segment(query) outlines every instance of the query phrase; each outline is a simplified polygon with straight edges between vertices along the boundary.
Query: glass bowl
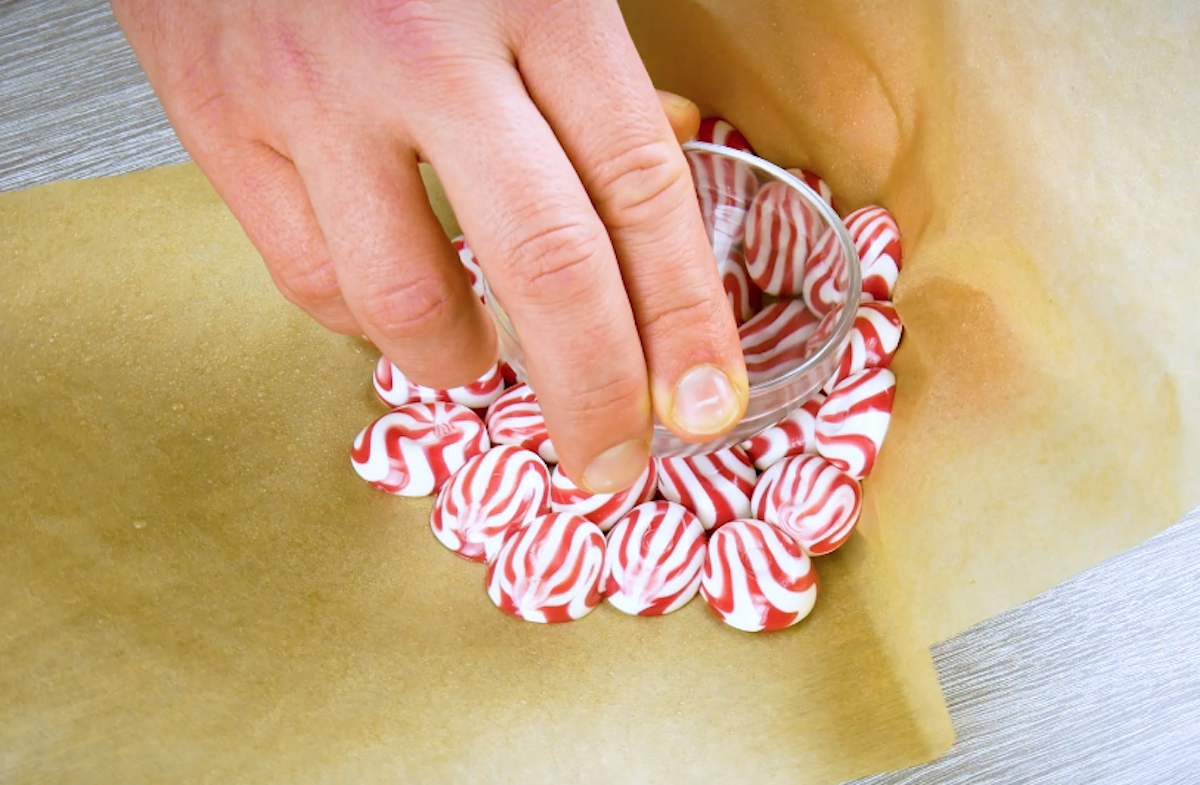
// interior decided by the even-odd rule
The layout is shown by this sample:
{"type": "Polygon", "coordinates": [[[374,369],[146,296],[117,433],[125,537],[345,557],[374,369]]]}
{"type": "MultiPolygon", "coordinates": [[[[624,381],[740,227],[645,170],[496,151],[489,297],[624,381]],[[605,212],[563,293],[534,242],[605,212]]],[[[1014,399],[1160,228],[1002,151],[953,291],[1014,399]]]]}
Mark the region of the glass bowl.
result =
{"type": "MultiPolygon", "coordinates": [[[[718,265],[738,263],[744,248],[745,219],[757,194],[770,183],[781,183],[772,189],[786,192],[785,199],[798,199],[813,225],[808,231],[821,239],[809,246],[822,248],[832,261],[829,285],[833,304],[818,328],[820,336],[771,371],[752,374],[747,410],[741,421],[726,435],[700,443],[680,438],[656,421],[650,451],[658,457],[699,455],[734,446],[765,430],[818,393],[835,372],[847,346],[861,296],[861,269],[854,243],[836,212],[817,192],[795,174],[744,151],[708,143],[688,142],[682,146],[691,168],[705,223],[718,265]]],[[[521,380],[527,380],[522,346],[509,319],[484,279],[485,297],[497,328],[501,354],[521,380]]],[[[788,298],[803,302],[798,293],[790,298],[763,295],[763,306],[788,298]]]]}

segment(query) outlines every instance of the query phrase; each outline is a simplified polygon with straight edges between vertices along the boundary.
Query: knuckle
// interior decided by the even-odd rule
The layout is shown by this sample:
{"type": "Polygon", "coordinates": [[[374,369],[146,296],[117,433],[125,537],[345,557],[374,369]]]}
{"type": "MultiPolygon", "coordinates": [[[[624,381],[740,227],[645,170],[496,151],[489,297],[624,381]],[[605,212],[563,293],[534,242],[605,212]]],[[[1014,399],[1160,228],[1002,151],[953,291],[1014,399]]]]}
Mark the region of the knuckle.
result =
{"type": "Polygon", "coordinates": [[[648,388],[645,379],[639,376],[624,375],[601,380],[598,384],[574,391],[563,399],[561,410],[572,422],[605,423],[610,425],[639,416],[644,408],[641,403],[648,395],[648,388]]]}
{"type": "Polygon", "coordinates": [[[397,340],[426,337],[442,326],[452,307],[453,301],[449,290],[443,282],[431,276],[427,276],[392,286],[385,286],[369,292],[359,301],[357,308],[362,322],[371,326],[382,335],[397,340]]]}
{"type": "Polygon", "coordinates": [[[525,221],[518,215],[514,225],[525,228],[512,231],[504,244],[505,274],[514,281],[524,296],[538,302],[557,303],[576,300],[592,290],[597,281],[597,271],[603,257],[603,234],[591,229],[582,221],[547,221],[545,215],[525,221]]]}
{"type": "Polygon", "coordinates": [[[593,173],[593,189],[603,219],[609,227],[616,229],[662,220],[682,202],[690,187],[686,162],[676,147],[664,141],[655,140],[626,146],[615,154],[606,156],[593,173]]]}
{"type": "Polygon", "coordinates": [[[448,16],[444,5],[432,0],[356,0],[358,15],[371,38],[383,42],[393,56],[405,65],[405,70],[421,80],[441,77],[449,71],[472,50],[455,45],[457,27],[448,16]]]}
{"type": "Polygon", "coordinates": [[[292,266],[283,268],[279,275],[281,282],[292,294],[296,300],[300,300],[303,304],[322,305],[341,300],[341,291],[333,265],[327,259],[313,264],[292,266]]]}
{"type": "Polygon", "coordinates": [[[716,301],[701,295],[690,295],[683,299],[678,299],[661,310],[645,315],[641,322],[641,331],[648,341],[670,340],[674,339],[693,340],[697,337],[710,334],[715,331],[709,326],[720,322],[723,316],[722,311],[728,305],[722,300],[716,301]]]}

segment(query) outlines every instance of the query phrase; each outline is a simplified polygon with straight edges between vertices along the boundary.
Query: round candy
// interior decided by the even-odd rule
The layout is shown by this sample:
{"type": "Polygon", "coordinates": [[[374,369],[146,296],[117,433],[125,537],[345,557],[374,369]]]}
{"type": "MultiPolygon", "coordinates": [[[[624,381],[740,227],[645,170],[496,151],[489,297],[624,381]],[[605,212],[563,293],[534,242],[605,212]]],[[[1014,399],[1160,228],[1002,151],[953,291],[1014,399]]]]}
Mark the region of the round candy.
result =
{"type": "Polygon", "coordinates": [[[736,324],[740,325],[755,315],[761,307],[762,294],[758,287],[751,281],[745,267],[741,251],[733,249],[718,264],[725,290],[734,314],[736,324]]]}
{"type": "Polygon", "coordinates": [[[707,542],[702,524],[692,513],[678,504],[658,501],[639,505],[619,521],[607,535],[604,580],[607,601],[619,610],[630,615],[654,616],[669,613],[685,605],[698,591],[707,542]]]}
{"type": "Polygon", "coordinates": [[[550,473],[543,461],[533,452],[513,446],[501,446],[472,457],[440,490],[431,515],[431,529],[441,543],[464,558],[474,561],[493,561],[511,527],[524,523],[549,512],[550,473]]]}
{"type": "Polygon", "coordinates": [[[581,618],[591,612],[602,599],[605,549],[604,536],[595,524],[577,515],[552,513],[513,528],[487,572],[488,597],[504,612],[527,621],[546,623],[564,622],[581,618]]]}
{"type": "Polygon", "coordinates": [[[536,452],[546,463],[554,464],[559,461],[534,392],[526,384],[521,383],[505,392],[491,404],[487,412],[486,423],[492,444],[517,446],[536,452]]]}
{"type": "Polygon", "coordinates": [[[807,202],[788,185],[782,182],[772,182],[764,185],[755,197],[746,218],[744,246],[747,270],[753,282],[768,294],[790,297],[801,293],[807,259],[822,225],[821,218],[807,202]]]}
{"type": "Polygon", "coordinates": [[[551,510],[580,515],[596,523],[603,531],[607,531],[634,507],[653,499],[657,489],[657,462],[652,459],[639,479],[629,488],[614,494],[592,494],[575,486],[556,465],[552,475],[551,496],[551,510]]]}
{"type": "Polygon", "coordinates": [[[756,489],[753,502],[755,517],[777,526],[797,541],[805,552],[811,556],[825,555],[839,548],[851,534],[858,520],[862,501],[862,489],[857,481],[818,455],[801,455],[787,458],[769,469],[756,489]]]}
{"type": "Polygon", "coordinates": [[[864,302],[857,311],[848,346],[835,373],[825,385],[826,392],[830,391],[840,381],[853,374],[869,368],[885,368],[889,366],[900,342],[903,328],[899,315],[891,302],[885,301],[864,302]]]}
{"type": "Polygon", "coordinates": [[[387,405],[396,407],[411,403],[439,401],[453,403],[473,409],[484,410],[504,392],[505,384],[499,366],[494,366],[480,378],[468,385],[450,389],[436,389],[415,384],[408,380],[401,371],[381,356],[377,363],[374,375],[374,388],[379,398],[387,405]]]}
{"type": "Polygon", "coordinates": [[[691,151],[687,156],[707,233],[717,259],[723,258],[742,240],[744,233],[744,219],[758,189],[758,182],[753,169],[743,162],[699,151],[691,151]]]}
{"type": "Polygon", "coordinates": [[[751,501],[757,474],[749,457],[738,446],[703,455],[688,457],[667,457],[658,459],[658,490],[665,499],[682,505],[696,515],[707,531],[739,518],[748,518],[751,514],[751,501]]]}
{"type": "Polygon", "coordinates": [[[468,245],[464,236],[461,235],[451,240],[468,275],[472,289],[481,300],[485,300],[484,280],[481,268],[473,252],[468,245]]]}
{"type": "Polygon", "coordinates": [[[819,406],[825,397],[823,393],[817,395],[789,413],[779,422],[743,443],[741,447],[753,462],[756,469],[764,471],[785,458],[790,456],[816,452],[815,435],[815,419],[819,406]]]}
{"type": "Polygon", "coordinates": [[[801,180],[816,192],[820,198],[836,210],[834,203],[834,195],[831,188],[818,176],[810,171],[793,168],[786,171],[801,180]]]}
{"type": "Polygon", "coordinates": [[[420,497],[433,494],[472,457],[488,449],[490,444],[483,422],[468,408],[444,402],[407,404],[381,416],[357,435],[351,453],[352,466],[363,479],[379,490],[398,495],[420,497]]]}
{"type": "Polygon", "coordinates": [[[711,143],[745,151],[753,154],[754,151],[744,136],[728,122],[718,117],[702,118],[696,137],[696,141],[711,143]]]}
{"type": "Polygon", "coordinates": [[[709,606],[723,622],[737,629],[752,632],[782,629],[797,623],[811,611],[817,596],[817,576],[810,559],[795,541],[777,528],[758,520],[738,520],[727,524],[714,532],[710,540],[702,577],[700,592],[709,606]]]}
{"type": "Polygon", "coordinates": [[[856,373],[837,384],[820,407],[816,418],[815,435],[818,453],[835,466],[856,479],[862,480],[872,469],[889,427],[895,392],[895,376],[890,370],[875,368],[856,373]]]}
{"type": "Polygon", "coordinates": [[[817,241],[805,263],[802,287],[802,294],[805,302],[813,313],[822,316],[845,302],[849,278],[846,253],[833,228],[826,228],[817,241]]]}
{"type": "Polygon", "coordinates": [[[795,365],[805,359],[807,342],[819,322],[819,318],[810,312],[801,301],[794,300],[783,300],[769,305],[738,329],[750,383],[757,384],[775,377],[786,367],[795,365]]]}
{"type": "Polygon", "coordinates": [[[895,220],[885,208],[877,206],[868,206],[855,211],[845,217],[846,228],[854,240],[862,271],[863,300],[891,300],[894,287],[900,273],[902,256],[901,237],[895,220]]]}
{"type": "Polygon", "coordinates": [[[844,306],[838,305],[823,316],[809,336],[806,342],[805,351],[805,356],[811,356],[818,352],[826,343],[834,333],[842,317],[844,310],[844,306]]]}

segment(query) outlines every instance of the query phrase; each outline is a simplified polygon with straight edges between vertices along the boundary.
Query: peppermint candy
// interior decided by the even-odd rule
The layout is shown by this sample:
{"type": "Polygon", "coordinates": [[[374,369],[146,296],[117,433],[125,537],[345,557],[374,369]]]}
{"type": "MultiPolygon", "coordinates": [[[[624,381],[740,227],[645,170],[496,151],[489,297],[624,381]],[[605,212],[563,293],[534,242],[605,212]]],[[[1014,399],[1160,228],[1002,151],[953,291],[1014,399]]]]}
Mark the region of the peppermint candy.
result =
{"type": "Polygon", "coordinates": [[[815,191],[821,199],[827,203],[830,207],[836,209],[834,202],[834,195],[832,189],[817,175],[809,171],[795,168],[785,170],[790,174],[798,178],[815,191]]]}
{"type": "Polygon", "coordinates": [[[689,602],[698,590],[707,544],[704,528],[694,514],[678,504],[658,501],[639,505],[619,521],[607,535],[604,580],[607,601],[620,611],[631,615],[654,616],[672,612],[689,602]]]}
{"type": "Polygon", "coordinates": [[[495,605],[505,612],[527,621],[543,623],[565,622],[581,618],[591,612],[602,599],[605,550],[604,536],[595,524],[578,515],[552,513],[513,528],[487,572],[487,593],[495,605]]]}
{"type": "Polygon", "coordinates": [[[815,435],[818,453],[835,466],[860,481],[872,470],[889,427],[895,392],[895,375],[889,370],[875,367],[850,376],[836,385],[820,407],[816,418],[815,435]]]}
{"type": "Polygon", "coordinates": [[[809,338],[818,325],[819,318],[809,311],[801,301],[786,300],[771,304],[741,326],[739,333],[750,384],[758,384],[778,376],[781,371],[802,362],[807,356],[806,347],[809,338]]]}
{"type": "Polygon", "coordinates": [[[629,488],[614,494],[592,494],[575,486],[557,466],[553,470],[551,488],[551,508],[554,512],[571,513],[582,516],[596,523],[602,531],[608,531],[625,515],[636,506],[653,499],[657,489],[657,462],[652,459],[639,479],[629,488]]]}
{"type": "Polygon", "coordinates": [[[558,459],[536,396],[527,384],[521,383],[506,391],[494,401],[487,411],[486,422],[488,433],[493,444],[517,446],[535,452],[548,464],[556,464],[558,459]]]}
{"type": "Polygon", "coordinates": [[[687,155],[706,230],[717,259],[724,258],[743,239],[745,216],[758,189],[758,181],[752,168],[743,162],[699,151],[689,151],[687,155]]]}
{"type": "Polygon", "coordinates": [[[838,305],[822,317],[816,327],[809,336],[805,348],[805,356],[811,356],[817,353],[829,340],[835,333],[844,312],[844,306],[838,305]]]}
{"type": "Polygon", "coordinates": [[[351,453],[352,466],[359,476],[377,489],[391,494],[414,497],[427,496],[437,491],[471,458],[487,450],[490,445],[484,424],[469,408],[440,401],[404,405],[378,418],[357,435],[351,453]]]}
{"type": "Polygon", "coordinates": [[[808,453],[816,454],[815,433],[815,418],[820,405],[826,397],[823,393],[817,395],[789,413],[774,425],[748,440],[742,443],[741,447],[759,471],[763,472],[785,458],[808,453]]]}
{"type": "Polygon", "coordinates": [[[447,402],[483,411],[503,393],[505,385],[499,366],[494,366],[476,381],[468,385],[450,389],[436,389],[415,384],[407,379],[401,371],[382,356],[378,360],[374,374],[374,388],[380,400],[391,407],[420,402],[447,402]]]}
{"type": "Polygon", "coordinates": [[[862,500],[862,489],[857,481],[818,455],[802,455],[788,458],[770,467],[755,490],[753,506],[757,518],[777,526],[797,541],[805,552],[811,556],[825,555],[837,549],[848,539],[858,521],[862,500]]]}
{"type": "Polygon", "coordinates": [[[817,241],[805,263],[802,284],[802,295],[805,302],[813,313],[822,316],[845,302],[849,278],[847,266],[847,255],[833,228],[826,228],[817,241]]]}
{"type": "Polygon", "coordinates": [[[723,622],[739,630],[753,632],[783,629],[796,623],[808,615],[815,603],[817,592],[817,577],[809,558],[795,541],[777,528],[758,520],[736,520],[718,529],[711,536],[702,576],[700,592],[709,606],[723,622]]]}
{"type": "Polygon", "coordinates": [[[702,118],[696,137],[696,141],[711,143],[745,151],[751,154],[755,153],[743,134],[723,119],[716,117],[702,118]]]}
{"type": "Polygon", "coordinates": [[[493,561],[502,545],[506,535],[513,526],[523,524],[549,512],[550,473],[543,461],[533,452],[513,446],[501,446],[474,456],[441,488],[431,514],[431,528],[438,540],[450,550],[471,561],[493,561]]]}
{"type": "Polygon", "coordinates": [[[744,243],[747,270],[752,280],[766,293],[782,296],[792,296],[802,293],[806,261],[823,225],[823,221],[816,211],[790,186],[782,182],[773,182],[765,184],[755,197],[746,218],[744,243]]]}
{"type": "Polygon", "coordinates": [[[461,262],[468,275],[472,289],[478,298],[486,302],[483,273],[480,266],[473,252],[468,245],[464,236],[460,235],[452,240],[461,262]]]}
{"type": "Polygon", "coordinates": [[[894,287],[900,273],[902,256],[901,237],[896,221],[884,207],[868,206],[852,212],[844,218],[845,225],[855,244],[862,271],[863,300],[891,300],[894,287]]]}
{"type": "Polygon", "coordinates": [[[749,457],[738,446],[703,455],[688,457],[667,457],[658,459],[658,490],[668,500],[682,505],[694,513],[707,531],[739,518],[748,518],[751,514],[751,500],[757,478],[757,473],[749,457]]]}
{"type": "Polygon", "coordinates": [[[825,385],[825,391],[829,392],[840,381],[853,374],[869,368],[885,368],[889,366],[900,342],[903,329],[901,320],[892,303],[887,301],[871,301],[861,304],[857,311],[848,346],[835,373],[825,385]]]}
{"type": "Polygon", "coordinates": [[[741,325],[756,314],[761,306],[762,292],[750,279],[746,270],[742,253],[734,248],[717,263],[727,297],[734,314],[736,324],[741,325]]]}

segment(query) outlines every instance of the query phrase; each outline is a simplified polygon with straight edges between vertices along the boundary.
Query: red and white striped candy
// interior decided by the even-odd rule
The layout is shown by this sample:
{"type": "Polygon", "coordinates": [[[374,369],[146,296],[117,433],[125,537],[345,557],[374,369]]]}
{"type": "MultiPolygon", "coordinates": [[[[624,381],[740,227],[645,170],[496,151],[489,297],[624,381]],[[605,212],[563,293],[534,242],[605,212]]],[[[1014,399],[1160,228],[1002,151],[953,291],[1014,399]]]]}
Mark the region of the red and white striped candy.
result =
{"type": "Polygon", "coordinates": [[[761,307],[762,295],[761,291],[750,279],[746,270],[742,253],[736,249],[731,249],[729,253],[718,261],[718,268],[721,274],[724,287],[734,315],[736,323],[740,325],[755,315],[761,307]]]}
{"type": "Polygon", "coordinates": [[[844,306],[838,305],[823,316],[807,340],[805,350],[805,356],[813,356],[826,344],[836,331],[838,325],[842,318],[844,311],[844,306]]]}
{"type": "Polygon", "coordinates": [[[747,270],[752,280],[766,293],[782,296],[793,296],[802,293],[806,262],[810,252],[825,224],[815,209],[788,185],[782,182],[772,182],[763,186],[754,199],[746,218],[744,243],[747,270]]]}
{"type": "Polygon", "coordinates": [[[837,306],[845,302],[849,279],[846,253],[833,228],[826,228],[817,241],[805,263],[802,287],[802,294],[805,302],[816,315],[823,316],[837,306]]]}
{"type": "Polygon", "coordinates": [[[402,496],[421,497],[435,493],[472,457],[489,449],[490,444],[484,424],[471,409],[444,402],[406,404],[381,416],[359,433],[351,451],[352,466],[363,479],[379,490],[402,496]]]}
{"type": "Polygon", "coordinates": [[[785,458],[790,456],[816,452],[815,437],[815,418],[819,407],[825,396],[820,393],[789,413],[775,425],[746,441],[740,445],[759,471],[764,471],[785,458]]]}
{"type": "Polygon", "coordinates": [[[751,500],[758,475],[749,457],[738,446],[703,455],[688,457],[667,457],[658,459],[658,490],[668,500],[682,505],[696,515],[707,531],[739,518],[748,518],[751,514],[751,500]]]}
{"type": "Polygon", "coordinates": [[[857,481],[818,455],[802,455],[788,458],[776,464],[766,472],[755,491],[753,502],[756,517],[780,528],[798,542],[805,552],[812,556],[826,555],[840,547],[851,534],[858,520],[862,501],[862,489],[857,481]]]}
{"type": "Polygon", "coordinates": [[[493,561],[511,527],[530,521],[549,512],[550,472],[540,458],[531,451],[512,446],[501,446],[472,457],[440,490],[431,515],[431,528],[439,541],[460,556],[473,561],[493,561]]]}
{"type": "Polygon", "coordinates": [[[856,479],[862,480],[872,469],[889,427],[895,392],[895,377],[891,370],[876,368],[854,374],[836,385],[818,410],[815,427],[815,436],[818,453],[834,465],[856,479]]]}
{"type": "Polygon", "coordinates": [[[602,599],[605,550],[604,536],[595,524],[578,515],[551,513],[512,529],[487,573],[488,595],[497,607],[509,614],[527,621],[543,623],[565,622],[581,618],[591,612],[602,599]]]}
{"type": "Polygon", "coordinates": [[[539,405],[532,389],[522,383],[506,391],[489,407],[486,417],[486,425],[492,443],[498,445],[512,445],[536,452],[546,463],[555,464],[558,459],[539,405]]]}
{"type": "Polygon", "coordinates": [[[697,141],[720,145],[745,151],[753,154],[754,152],[744,135],[724,119],[717,117],[702,118],[695,140],[697,141]]]}
{"type": "Polygon", "coordinates": [[[699,591],[709,606],[723,622],[737,629],[753,632],[783,629],[796,623],[808,615],[816,601],[817,576],[810,559],[792,538],[777,528],[758,520],[737,520],[722,526],[711,536],[699,591]]]}
{"type": "Polygon", "coordinates": [[[846,216],[844,220],[847,229],[854,241],[862,270],[863,300],[890,300],[901,269],[902,255],[901,236],[895,220],[885,208],[877,206],[867,206],[853,212],[846,216]]]}
{"type": "Polygon", "coordinates": [[[484,280],[481,268],[473,252],[468,245],[464,236],[461,235],[451,240],[468,275],[472,289],[481,300],[485,300],[484,280]]]}
{"type": "Polygon", "coordinates": [[[553,471],[551,489],[551,509],[555,512],[571,513],[583,516],[597,524],[603,531],[607,531],[634,507],[651,500],[657,491],[657,462],[652,459],[639,479],[629,488],[614,494],[592,494],[575,486],[557,465],[553,471]]]}
{"type": "Polygon", "coordinates": [[[870,301],[861,304],[857,311],[848,346],[835,373],[824,387],[827,393],[840,381],[853,374],[869,368],[885,368],[889,366],[900,342],[903,328],[899,315],[890,301],[870,301]]]}
{"type": "Polygon", "coordinates": [[[824,180],[817,175],[809,171],[796,168],[792,168],[785,171],[801,180],[816,192],[820,197],[824,201],[836,210],[834,203],[834,195],[831,188],[826,184],[824,180]]]}
{"type": "Polygon", "coordinates": [[[473,409],[484,410],[504,392],[505,384],[499,366],[494,366],[480,378],[471,384],[455,388],[442,390],[418,385],[408,380],[401,371],[382,356],[378,360],[374,374],[374,386],[377,396],[387,405],[396,407],[411,403],[423,402],[427,403],[439,401],[457,404],[473,409]]]}
{"type": "Polygon", "coordinates": [[[672,612],[689,602],[698,591],[707,542],[703,526],[691,512],[676,503],[658,501],[639,505],[621,519],[607,535],[604,582],[607,601],[619,610],[630,615],[655,616],[672,612]]]}
{"type": "Polygon", "coordinates": [[[757,384],[775,377],[784,369],[806,359],[806,345],[820,319],[812,313],[799,300],[784,300],[769,305],[738,329],[750,383],[757,384]]]}
{"type": "Polygon", "coordinates": [[[687,156],[706,229],[716,257],[721,260],[743,239],[745,216],[758,189],[758,181],[751,167],[739,161],[700,151],[690,151],[687,156]]]}

